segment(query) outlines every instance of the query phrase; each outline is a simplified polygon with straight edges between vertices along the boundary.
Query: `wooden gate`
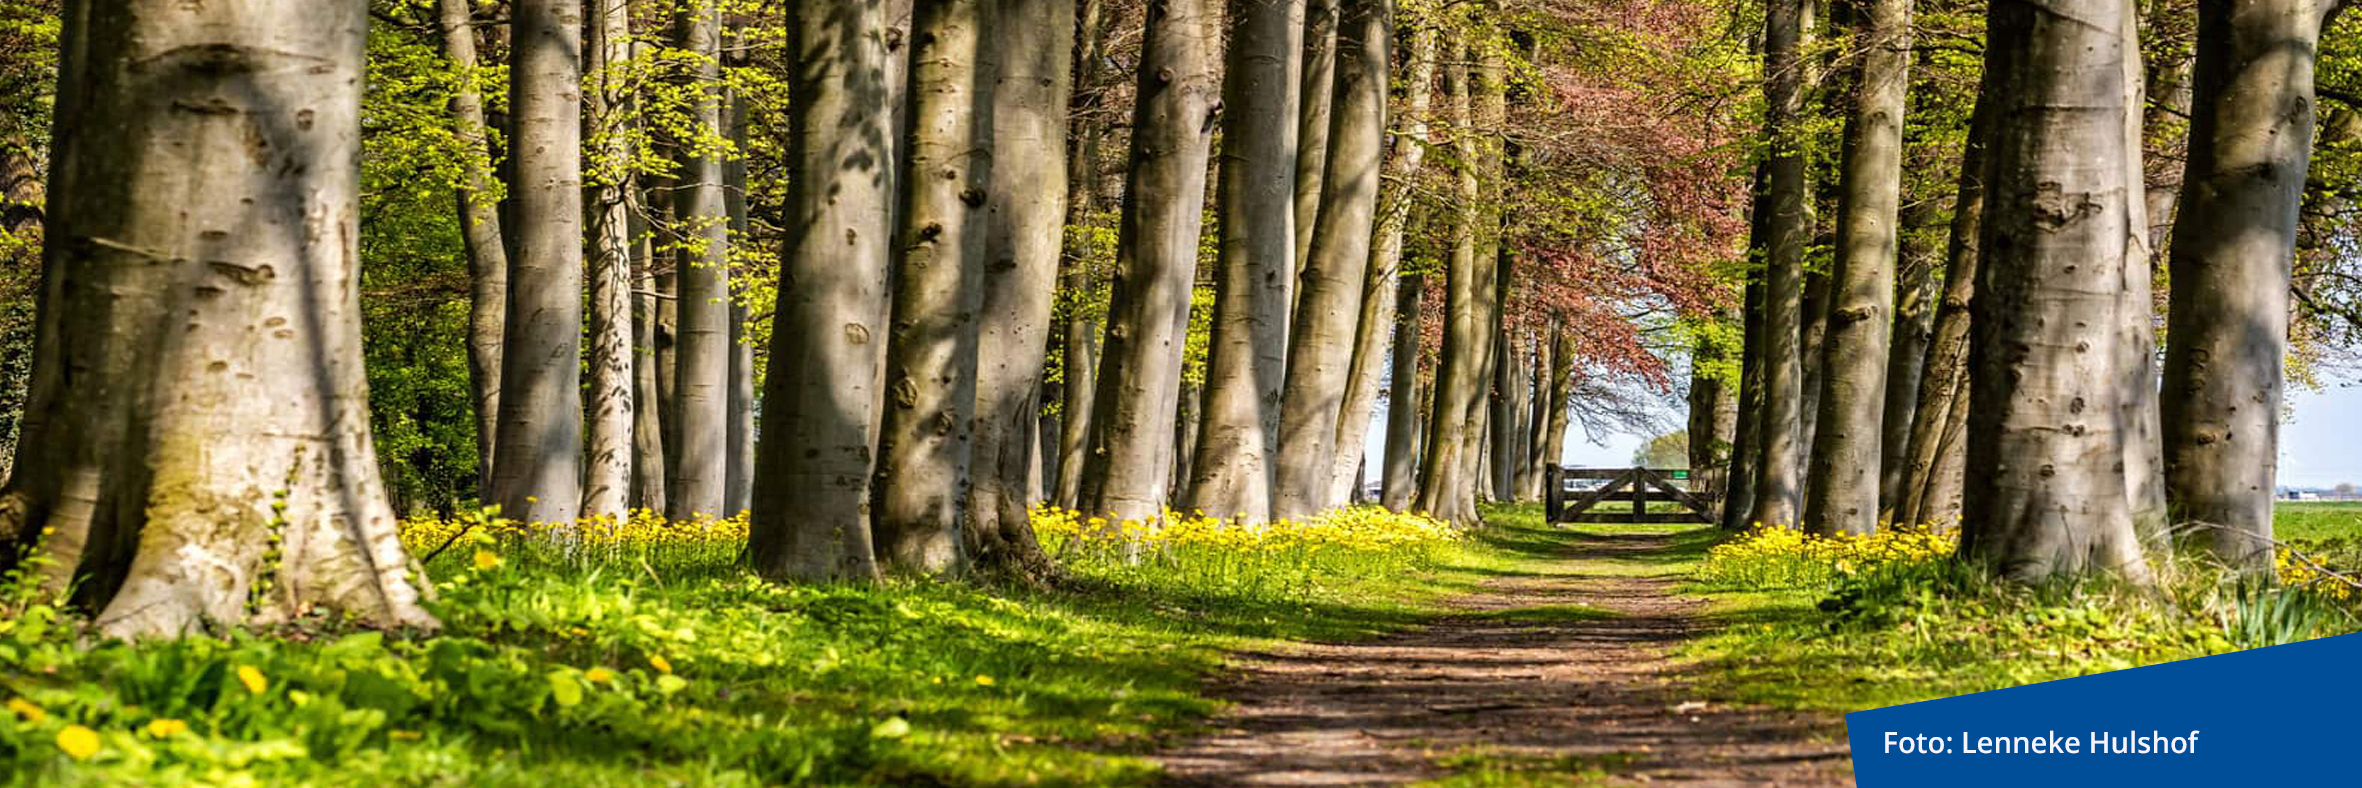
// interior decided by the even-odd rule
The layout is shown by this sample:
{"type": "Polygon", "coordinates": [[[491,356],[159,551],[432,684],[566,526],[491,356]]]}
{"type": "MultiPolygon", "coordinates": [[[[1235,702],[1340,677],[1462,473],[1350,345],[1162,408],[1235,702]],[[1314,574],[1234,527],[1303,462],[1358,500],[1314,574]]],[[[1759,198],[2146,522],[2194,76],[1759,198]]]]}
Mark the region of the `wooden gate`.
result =
{"type": "Polygon", "coordinates": [[[1546,468],[1545,503],[1546,520],[1550,523],[1685,523],[1712,524],[1709,515],[1714,509],[1706,499],[1682,487],[1691,480],[1687,469],[1569,469],[1551,465],[1546,468]],[[1609,500],[1630,500],[1631,512],[1590,513],[1591,508],[1609,500]],[[1604,484],[1594,489],[1570,493],[1566,484],[1572,480],[1605,480],[1604,484]],[[1676,504],[1685,510],[1674,512],[1648,512],[1652,499],[1676,504]]]}

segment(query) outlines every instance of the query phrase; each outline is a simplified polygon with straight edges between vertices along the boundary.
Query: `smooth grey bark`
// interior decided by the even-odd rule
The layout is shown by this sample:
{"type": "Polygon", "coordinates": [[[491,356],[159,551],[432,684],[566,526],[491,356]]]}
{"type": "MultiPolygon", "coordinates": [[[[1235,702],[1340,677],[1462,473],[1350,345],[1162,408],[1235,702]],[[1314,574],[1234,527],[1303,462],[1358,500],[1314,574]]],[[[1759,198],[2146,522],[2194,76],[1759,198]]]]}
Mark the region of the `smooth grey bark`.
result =
{"type": "Polygon", "coordinates": [[[493,493],[504,517],[531,523],[572,523],[582,501],[582,401],[580,381],[584,252],[583,248],[581,3],[577,0],[520,0],[512,5],[511,106],[513,116],[511,197],[517,221],[509,227],[511,252],[493,493]]]}
{"type": "MultiPolygon", "coordinates": [[[[2120,292],[2118,357],[2125,437],[2121,442],[2127,503],[2141,547],[2166,540],[2167,512],[2159,389],[2161,375],[2157,355],[2153,253],[2149,240],[2146,196],[2137,192],[2128,202],[2130,228],[2125,255],[2125,284],[2120,292]]],[[[2122,160],[2128,182],[2137,191],[2145,190],[2143,103],[2143,62],[2139,56],[2137,3],[2127,2],[2120,23],[2126,54],[2120,67],[2124,107],[2122,160]]]]}
{"type": "Polygon", "coordinates": [[[986,207],[993,174],[992,65],[979,59],[991,34],[990,0],[919,0],[914,10],[910,68],[910,127],[893,261],[892,326],[887,345],[888,390],[881,431],[873,530],[878,557],[887,567],[908,573],[940,574],[962,567],[977,398],[978,326],[986,264],[986,207]]]}
{"type": "Polygon", "coordinates": [[[1446,66],[1443,83],[1457,158],[1454,163],[1457,204],[1453,206],[1445,287],[1446,301],[1443,345],[1423,450],[1420,489],[1414,505],[1421,512],[1449,522],[1472,525],[1479,521],[1474,498],[1481,478],[1472,474],[1475,464],[1469,455],[1481,449],[1481,440],[1471,433],[1475,415],[1482,412],[1485,383],[1484,354],[1489,323],[1481,311],[1481,300],[1494,289],[1494,260],[1479,250],[1485,215],[1479,175],[1481,144],[1473,122],[1471,69],[1462,61],[1446,66]]]}
{"type": "Polygon", "coordinates": [[[213,627],[276,624],[321,611],[382,627],[436,625],[419,603],[427,580],[402,548],[372,447],[359,300],[358,170],[366,4],[357,0],[217,4],[126,0],[68,3],[64,14],[37,324],[24,436],[28,447],[0,498],[0,569],[24,566],[49,594],[71,593],[105,636],[179,636],[213,627]]]}
{"type": "MultiPolygon", "coordinates": [[[[1356,342],[1356,353],[1339,423],[1337,447],[1365,447],[1380,380],[1381,363],[1394,370],[1411,369],[1411,381],[1395,383],[1389,390],[1389,422],[1382,463],[1382,498],[1391,510],[1406,511],[1416,488],[1418,431],[1424,416],[1406,420],[1400,445],[1395,434],[1395,415],[1406,401],[1416,416],[1416,399],[1403,399],[1416,391],[1416,369],[1422,332],[1415,312],[1425,277],[1403,272],[1404,242],[1416,199],[1411,187],[1424,166],[1438,54],[1437,34],[1432,26],[1423,25],[1411,31],[1404,77],[1404,111],[1391,142],[1386,182],[1381,184],[1374,242],[1356,342]],[[1408,316],[1397,307],[1408,299],[1414,312],[1408,316]]],[[[1347,469],[1342,458],[1354,452],[1340,454],[1331,497],[1360,483],[1358,468],[1347,469]]]]}
{"type": "Polygon", "coordinates": [[[631,286],[631,224],[629,198],[634,185],[628,162],[633,153],[624,129],[631,93],[625,69],[631,58],[629,3],[625,0],[590,0],[588,28],[590,140],[599,150],[590,179],[589,234],[589,401],[588,450],[582,505],[583,514],[619,524],[628,517],[634,460],[634,331],[631,286]]]}
{"type": "Polygon", "coordinates": [[[479,497],[489,500],[498,420],[503,325],[506,307],[507,257],[498,200],[492,197],[498,186],[491,162],[484,103],[478,83],[481,78],[470,0],[437,0],[438,22],[444,53],[461,80],[453,92],[450,108],[457,140],[467,151],[465,181],[455,193],[470,281],[468,348],[471,402],[474,406],[479,497]]]}
{"type": "MultiPolygon", "coordinates": [[[[1285,58],[1290,76],[1299,80],[1300,102],[1297,106],[1292,204],[1293,228],[1293,260],[1297,268],[1291,273],[1287,287],[1293,305],[1295,283],[1304,266],[1309,264],[1315,226],[1326,190],[1324,183],[1332,124],[1333,83],[1340,48],[1347,45],[1340,40],[1343,0],[1295,0],[1294,36],[1300,50],[1285,58]]],[[[1270,128],[1270,118],[1259,118],[1266,129],[1270,128]]]]}
{"type": "Polygon", "coordinates": [[[1202,210],[1212,123],[1219,91],[1214,59],[1213,8],[1208,0],[1150,0],[1138,74],[1130,156],[1107,325],[1079,497],[1079,510],[1118,522],[1161,518],[1174,463],[1172,445],[1202,210]]]}
{"type": "MultiPolygon", "coordinates": [[[[1051,502],[1068,510],[1078,506],[1096,388],[1100,327],[1083,305],[1095,301],[1097,278],[1082,246],[1067,247],[1060,260],[1060,306],[1055,308],[1061,322],[1060,431],[1057,437],[1056,479],[1052,485],[1051,502]]],[[[1106,26],[1104,0],[1079,0],[1073,80],[1069,101],[1072,120],[1067,137],[1067,225],[1087,227],[1098,204],[1099,147],[1106,125],[1088,111],[1104,101],[1099,76],[1105,69],[1106,26]]]]}
{"type": "Polygon", "coordinates": [[[1797,137],[1807,68],[1799,55],[1808,26],[1803,0],[1773,0],[1767,7],[1765,47],[1767,105],[1766,136],[1773,149],[1766,163],[1766,227],[1763,317],[1764,321],[1758,448],[1747,521],[1777,526],[1797,526],[1800,491],[1799,445],[1805,394],[1800,346],[1803,328],[1802,296],[1804,256],[1812,230],[1808,216],[1806,163],[1797,137]]]}
{"type": "Polygon", "coordinates": [[[879,99],[885,94],[884,2],[857,0],[820,6],[792,3],[786,10],[790,91],[803,99],[790,103],[785,152],[789,186],[776,311],[765,379],[747,559],[754,568],[770,577],[813,580],[862,580],[878,575],[869,522],[872,426],[876,421],[879,335],[885,318],[885,278],[890,232],[888,113],[879,99]]]}
{"type": "MultiPolygon", "coordinates": [[[[1522,351],[1509,328],[1495,330],[1491,397],[1488,403],[1489,442],[1487,460],[1493,501],[1514,502],[1516,493],[1514,483],[1518,464],[1525,455],[1519,439],[1523,432],[1520,419],[1525,409],[1518,394],[1519,381],[1522,376],[1522,351]]],[[[1505,272],[1502,290],[1507,291],[1505,272]]]]}
{"type": "MultiPolygon", "coordinates": [[[[1814,443],[1820,410],[1819,404],[1823,390],[1824,355],[1822,350],[1829,320],[1829,306],[1832,296],[1832,272],[1807,268],[1805,275],[1800,305],[1803,326],[1799,347],[1802,395],[1800,406],[1800,426],[1796,442],[1800,451],[1800,491],[1808,486],[1812,447],[1814,443]]],[[[1818,228],[1821,196],[1817,192],[1827,184],[1812,183],[1815,194],[1807,199],[1807,225],[1818,228]]],[[[1820,245],[1836,246],[1834,233],[1816,236],[1807,246],[1820,245]]],[[[1804,527],[1801,518],[1803,496],[1799,495],[1799,527],[1804,527]]]]}
{"type": "Polygon", "coordinates": [[[1895,268],[1900,251],[1899,228],[1903,157],[1903,131],[1911,53],[1911,8],[1909,0],[1870,0],[1859,20],[1861,60],[1842,171],[1838,253],[1822,345],[1822,385],[1807,490],[1804,524],[1815,533],[1869,534],[1877,530],[1887,367],[1894,316],[1895,268]]]}
{"type": "Polygon", "coordinates": [[[1548,376],[1547,417],[1542,430],[1544,450],[1551,463],[1557,462],[1564,454],[1576,384],[1576,335],[1562,326],[1549,339],[1553,346],[1552,361],[1548,376]]]}
{"type": "Polygon", "coordinates": [[[1195,411],[1203,421],[1193,444],[1182,448],[1194,453],[1180,498],[1186,508],[1254,523],[1295,514],[1279,514],[1274,499],[1276,473],[1306,448],[1282,440],[1282,386],[1288,375],[1290,283],[1297,269],[1291,201],[1296,189],[1297,134],[1291,124],[1272,124],[1272,118],[1294,118],[1300,98],[1292,64],[1302,46],[1302,0],[1232,0],[1229,11],[1230,43],[1223,75],[1222,116],[1223,131],[1216,200],[1221,220],[1215,296],[1202,399],[1195,411]]]}
{"type": "Polygon", "coordinates": [[[633,352],[634,417],[631,507],[657,512],[665,511],[665,452],[657,351],[660,307],[655,277],[650,270],[654,256],[654,246],[649,223],[634,211],[626,211],[630,215],[631,255],[633,265],[635,341],[633,352]]]}
{"type": "MultiPolygon", "coordinates": [[[[747,511],[751,502],[756,437],[754,369],[756,362],[753,344],[744,337],[750,312],[740,296],[748,284],[733,275],[728,320],[729,355],[726,394],[727,437],[722,516],[734,516],[747,511]]],[[[745,97],[732,90],[726,124],[735,154],[724,165],[724,200],[730,223],[731,244],[744,244],[753,236],[748,199],[748,103],[745,97]]],[[[737,30],[732,30],[733,40],[744,41],[737,30]]]]}
{"type": "Polygon", "coordinates": [[[1384,447],[1381,504],[1389,510],[1408,511],[1417,492],[1419,459],[1420,428],[1425,419],[1421,401],[1418,369],[1424,317],[1421,304],[1425,289],[1425,275],[1407,272],[1400,277],[1390,358],[1386,437],[1384,447]]]}
{"type": "Polygon", "coordinates": [[[1550,376],[1555,368],[1555,337],[1564,330],[1555,316],[1545,321],[1544,330],[1535,337],[1531,368],[1532,386],[1528,414],[1524,419],[1527,432],[1523,442],[1526,447],[1526,457],[1521,467],[1517,494],[1524,500],[1544,500],[1545,465],[1556,462],[1558,457],[1549,453],[1547,434],[1552,404],[1550,376]]]}
{"type": "Polygon", "coordinates": [[[2126,62],[2136,56],[2126,0],[2083,0],[2070,4],[2014,0],[1990,6],[1988,67],[1996,76],[1988,98],[1998,103],[1990,144],[1987,199],[1974,321],[1963,556],[2013,580],[2097,573],[2144,579],[2148,573],[2135,529],[2125,444],[2136,439],[2123,352],[2127,286],[2146,277],[2135,130],[2134,81],[2126,62]]]}
{"type": "Polygon", "coordinates": [[[979,326],[976,428],[967,545],[972,562],[983,569],[1034,577],[1052,569],[1036,540],[1028,515],[1043,479],[1054,478],[1041,460],[1055,457],[1055,446],[1036,437],[1058,434],[1042,427],[1043,369],[1061,260],[1067,203],[1066,114],[1071,86],[1074,0],[998,0],[993,38],[986,48],[1000,52],[992,95],[992,133],[995,150],[985,238],[989,275],[985,277],[979,326]]]}
{"type": "MultiPolygon", "coordinates": [[[[1510,252],[1500,241],[1503,207],[1495,200],[1478,199],[1480,217],[1473,235],[1479,280],[1473,304],[1479,331],[1471,345],[1477,369],[1477,389],[1464,416],[1469,447],[1461,453],[1471,501],[1490,499],[1493,408],[1497,392],[1490,384],[1495,374],[1503,327],[1502,304],[1510,288],[1510,252]]],[[[1481,47],[1472,52],[1469,83],[1472,91],[1472,133],[1478,135],[1477,170],[1480,195],[1500,195],[1506,187],[1505,166],[1506,76],[1505,58],[1496,47],[1481,47]]]]}
{"type": "MultiPolygon", "coordinates": [[[[1065,325],[1064,350],[1062,359],[1063,393],[1061,430],[1058,443],[1058,475],[1053,487],[1052,500],[1061,507],[1072,509],[1078,506],[1090,436],[1089,428],[1096,390],[1100,334],[1094,321],[1070,317],[1065,325]]],[[[1063,276],[1065,293],[1081,293],[1089,287],[1087,274],[1063,276]]]]}
{"type": "Polygon", "coordinates": [[[1275,515],[1301,519],[1350,501],[1338,490],[1339,465],[1357,467],[1366,427],[1344,434],[1347,419],[1366,420],[1375,383],[1356,385],[1355,361],[1367,343],[1372,366],[1382,341],[1364,341],[1364,334],[1382,334],[1383,326],[1375,318],[1392,312],[1367,309],[1366,299],[1392,293],[1385,268],[1374,269],[1372,251],[1384,171],[1389,66],[1391,61],[1392,6],[1390,0],[1345,0],[1339,5],[1325,169],[1308,259],[1303,266],[1290,340],[1281,436],[1285,453],[1279,460],[1275,515]]]}
{"type": "Polygon", "coordinates": [[[1992,98],[1993,74],[1986,74],[1986,90],[1975,105],[1963,157],[1945,256],[1946,277],[1923,364],[1910,431],[1902,456],[1901,493],[1886,520],[1909,525],[1942,525],[1959,519],[1959,474],[1964,467],[1966,415],[1969,411],[1968,368],[1972,307],[1975,299],[1985,201],[1986,149],[1998,102],[1992,98]]]}
{"type": "Polygon", "coordinates": [[[1760,425],[1764,332],[1764,288],[1760,282],[1750,280],[1744,288],[1741,323],[1743,335],[1737,396],[1737,420],[1732,439],[1730,469],[1721,490],[1718,523],[1723,530],[1738,531],[1750,525],[1751,506],[1762,433],[1760,425]]]}
{"type": "Polygon", "coordinates": [[[677,143],[682,160],[674,193],[675,221],[682,235],[676,266],[678,324],[674,348],[672,463],[668,463],[667,516],[675,520],[724,515],[728,452],[731,293],[729,279],[729,216],[725,198],[723,150],[717,143],[726,140],[720,80],[720,23],[715,0],[697,0],[680,8],[674,31],[677,45],[691,60],[686,88],[695,91],[688,133],[694,137],[677,143]]]}
{"type": "Polygon", "coordinates": [[[1926,199],[1904,209],[1905,238],[1898,262],[1895,318],[1888,356],[1884,411],[1882,421],[1878,520],[1891,525],[1910,525],[1892,520],[1902,497],[1907,471],[1906,453],[1940,293],[1940,282],[1936,276],[1938,251],[1927,239],[1926,228],[1933,228],[1939,202],[1926,199]]]}
{"type": "Polygon", "coordinates": [[[2247,571],[2269,571],[2273,565],[2272,516],[2288,325],[2291,269],[2296,249],[2298,221],[2314,138],[2314,71],[2325,18],[2341,4],[2322,0],[2207,0],[2199,3],[2198,47],[2182,212],[2174,221],[2170,258],[2171,297],[2161,410],[2165,473],[2173,521],[2205,524],[2192,535],[2223,561],[2247,571]]]}

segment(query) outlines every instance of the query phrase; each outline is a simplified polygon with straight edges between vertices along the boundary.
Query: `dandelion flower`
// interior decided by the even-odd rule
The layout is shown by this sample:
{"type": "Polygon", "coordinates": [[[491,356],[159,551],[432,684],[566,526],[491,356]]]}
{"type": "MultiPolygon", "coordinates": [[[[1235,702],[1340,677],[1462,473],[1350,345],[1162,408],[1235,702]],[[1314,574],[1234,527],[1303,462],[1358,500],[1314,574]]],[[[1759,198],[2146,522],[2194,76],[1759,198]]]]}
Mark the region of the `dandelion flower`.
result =
{"type": "Polygon", "coordinates": [[[46,718],[46,713],[42,708],[23,698],[11,698],[5,705],[7,709],[13,712],[26,722],[35,723],[43,722],[46,718]]]}
{"type": "Polygon", "coordinates": [[[78,760],[86,759],[97,753],[102,746],[96,732],[89,728],[78,724],[71,724],[62,729],[56,736],[55,743],[61,751],[78,760]]]}
{"type": "Polygon", "coordinates": [[[257,669],[248,665],[241,665],[236,668],[236,675],[238,679],[251,693],[259,695],[265,692],[268,687],[267,678],[257,669]]]}
{"type": "Polygon", "coordinates": [[[168,718],[158,718],[150,722],[146,727],[146,731],[150,736],[160,739],[187,732],[189,728],[186,723],[178,719],[168,718]]]}

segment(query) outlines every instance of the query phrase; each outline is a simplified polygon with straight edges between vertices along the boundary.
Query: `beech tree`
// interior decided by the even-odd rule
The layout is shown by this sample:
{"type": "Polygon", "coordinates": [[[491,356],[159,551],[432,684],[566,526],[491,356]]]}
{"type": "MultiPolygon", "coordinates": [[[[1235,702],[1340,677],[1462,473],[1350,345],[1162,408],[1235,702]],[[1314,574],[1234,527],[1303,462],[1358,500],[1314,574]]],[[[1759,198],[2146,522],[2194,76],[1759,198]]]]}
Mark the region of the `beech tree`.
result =
{"type": "Polygon", "coordinates": [[[1304,519],[1345,501],[1333,498],[1340,456],[1352,457],[1356,466],[1362,451],[1359,429],[1346,436],[1344,422],[1357,416],[1366,419],[1369,395],[1355,392],[1375,387],[1355,382],[1355,359],[1361,355],[1365,300],[1376,291],[1388,292],[1386,265],[1373,266],[1371,253],[1383,171],[1393,8],[1388,0],[1343,0],[1339,7],[1322,193],[1291,332],[1281,436],[1285,452],[1279,464],[1275,516],[1304,519]],[[1348,436],[1357,440],[1350,446],[1339,441],[1348,436]],[[1375,288],[1367,282],[1373,275],[1380,281],[1375,288]]]}
{"type": "Polygon", "coordinates": [[[213,4],[128,0],[80,5],[65,23],[46,219],[42,293],[24,440],[44,450],[24,456],[0,496],[1,562],[38,554],[43,585],[97,611],[96,625],[112,635],[177,635],[213,625],[268,624],[325,609],[384,626],[434,626],[419,602],[425,578],[401,546],[372,445],[360,343],[358,157],[366,4],[355,0],[213,4]]]}
{"type": "Polygon", "coordinates": [[[857,0],[820,6],[793,3],[785,7],[790,94],[805,97],[789,104],[785,157],[789,189],[776,309],[765,382],[747,558],[756,570],[773,577],[836,580],[874,578],[878,572],[868,516],[880,362],[873,343],[883,342],[885,275],[889,248],[892,150],[888,140],[888,112],[878,98],[886,94],[885,1],[857,0]]]}
{"type": "Polygon", "coordinates": [[[1297,133],[1292,124],[1271,122],[1296,116],[1299,98],[1293,65],[1302,43],[1302,0],[1235,0],[1230,6],[1230,43],[1223,75],[1223,139],[1216,206],[1221,216],[1216,298],[1196,440],[1184,447],[1195,450],[1182,499],[1185,507],[1258,523],[1273,518],[1275,473],[1313,446],[1300,446],[1282,434],[1282,398],[1290,351],[1290,285],[1297,272],[1293,202],[1296,193],[1297,133]]]}
{"type": "Polygon", "coordinates": [[[1079,499],[1079,509],[1116,520],[1152,520],[1162,515],[1173,470],[1175,429],[1191,283],[1194,277],[1213,115],[1218,99],[1210,21],[1213,11],[1207,0],[1150,0],[1138,71],[1129,160],[1114,276],[1079,499]]]}
{"type": "Polygon", "coordinates": [[[468,156],[466,182],[455,192],[470,280],[468,359],[476,432],[478,496],[490,499],[498,418],[508,259],[500,217],[497,177],[489,160],[488,131],[482,94],[478,84],[482,78],[470,0],[437,0],[437,20],[445,54],[460,79],[449,106],[457,136],[468,156]]]}
{"type": "Polygon", "coordinates": [[[1482,478],[1475,460],[1484,442],[1475,428],[1484,407],[1485,358],[1490,324],[1481,302],[1495,290],[1496,259],[1482,248],[1477,234],[1493,231],[1485,226],[1479,171],[1482,145],[1473,118],[1475,86],[1470,67],[1456,63],[1446,68],[1443,83],[1453,135],[1456,204],[1452,214],[1450,251],[1446,271],[1446,323],[1433,400],[1423,442],[1420,488],[1415,507],[1428,515],[1456,523],[1476,523],[1475,494],[1482,478]]]}
{"type": "Polygon", "coordinates": [[[987,228],[984,213],[993,167],[992,67],[979,61],[992,30],[989,0],[919,0],[914,7],[910,56],[909,148],[905,156],[891,275],[894,281],[891,330],[887,340],[888,399],[883,411],[873,529],[880,560],[894,569],[940,574],[961,566],[977,392],[977,314],[982,300],[987,228]]]}
{"type": "Polygon", "coordinates": [[[1863,5],[1856,42],[1860,53],[1859,80],[1846,131],[1837,263],[1822,346],[1823,370],[1803,524],[1815,533],[1869,533],[1877,529],[1887,364],[1894,311],[1895,271],[1900,248],[1898,227],[1903,157],[1903,126],[1911,53],[1910,0],[1870,0],[1863,5]]]}
{"type": "Polygon", "coordinates": [[[2250,571],[2269,571],[2273,558],[2273,502],[2288,326],[2291,267],[2295,257],[2298,219],[2314,139],[2314,75],[2321,30],[2342,3],[2319,0],[2210,0],[2200,3],[2187,162],[2170,251],[2171,299],[2161,409],[2167,491],[2174,521],[2206,524],[2195,535],[2225,561],[2250,571]]]}
{"type": "Polygon", "coordinates": [[[1811,233],[1807,204],[1806,160],[1794,137],[1802,109],[1807,66],[1799,56],[1810,22],[1805,0],[1772,0],[1767,5],[1764,57],[1767,101],[1765,127],[1771,150],[1766,161],[1765,199],[1758,209],[1765,211],[1762,367],[1763,384],[1758,414],[1757,451],[1748,521],[1772,525],[1797,526],[1800,491],[1799,446],[1805,395],[1800,347],[1804,325],[1802,300],[1804,255],[1811,233]]]}
{"type": "Polygon", "coordinates": [[[684,520],[700,514],[724,516],[728,458],[730,331],[732,301],[729,277],[729,219],[725,198],[723,104],[721,92],[721,22],[715,0],[693,0],[680,7],[673,32],[677,47],[687,60],[685,89],[691,90],[688,139],[675,141],[682,160],[674,192],[674,221],[682,236],[676,258],[677,317],[672,366],[672,441],[668,448],[667,516],[684,520]]]}
{"type": "Polygon", "coordinates": [[[2127,443],[2140,440],[2134,387],[2147,388],[2146,365],[2127,364],[2127,310],[2148,301],[2138,157],[2137,63],[2130,2],[2106,0],[2065,4],[2004,0],[1989,7],[1987,68],[1994,73],[1989,99],[1998,102],[1991,131],[1974,329],[1962,554],[2009,578],[2030,579],[2098,572],[2145,580],[2148,571],[2134,521],[2140,468],[2128,462],[2127,443]]]}
{"type": "Polygon", "coordinates": [[[998,0],[993,38],[999,57],[992,90],[993,171],[986,220],[984,261],[992,273],[984,277],[979,331],[973,472],[967,543],[972,561],[985,569],[1035,574],[1048,571],[1048,560],[1036,542],[1027,513],[1056,475],[1045,473],[1039,484],[1029,481],[1039,459],[1055,454],[1056,431],[1044,429],[1041,441],[1034,438],[1043,399],[1043,352],[1051,327],[1067,204],[1065,139],[1075,12],[1073,0],[998,0]]]}
{"type": "Polygon", "coordinates": [[[510,105],[513,117],[510,195],[518,221],[509,225],[510,267],[492,496],[504,516],[526,522],[571,523],[582,501],[582,402],[580,381],[583,285],[582,92],[582,4],[577,0],[518,0],[512,6],[510,105]]]}
{"type": "Polygon", "coordinates": [[[587,215],[590,247],[590,407],[588,463],[582,505],[584,515],[620,522],[628,516],[634,461],[635,363],[631,284],[631,226],[629,197],[634,183],[628,164],[633,152],[623,126],[630,97],[626,69],[632,57],[628,0],[591,0],[589,34],[592,141],[599,149],[591,180],[592,199],[587,215]]]}

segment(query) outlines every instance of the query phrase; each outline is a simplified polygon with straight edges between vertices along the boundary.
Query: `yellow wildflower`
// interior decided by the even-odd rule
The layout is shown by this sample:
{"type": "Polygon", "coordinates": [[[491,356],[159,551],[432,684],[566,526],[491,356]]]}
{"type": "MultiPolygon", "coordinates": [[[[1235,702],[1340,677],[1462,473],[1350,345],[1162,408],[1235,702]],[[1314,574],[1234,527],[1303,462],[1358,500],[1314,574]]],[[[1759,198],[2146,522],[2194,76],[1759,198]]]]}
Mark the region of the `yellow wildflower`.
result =
{"type": "Polygon", "coordinates": [[[158,718],[150,721],[146,728],[147,733],[154,738],[165,738],[187,732],[189,728],[186,723],[180,720],[171,718],[158,718]]]}
{"type": "Polygon", "coordinates": [[[666,658],[660,655],[650,655],[648,659],[650,665],[656,669],[660,673],[670,675],[673,671],[673,667],[666,658]]]}
{"type": "Polygon", "coordinates": [[[66,754],[78,760],[86,759],[97,753],[102,747],[97,733],[90,728],[77,724],[71,724],[62,729],[56,736],[55,741],[57,747],[66,754]]]}
{"type": "Polygon", "coordinates": [[[593,667],[583,672],[583,679],[589,682],[602,684],[611,682],[614,678],[614,674],[609,669],[602,667],[593,667]]]}
{"type": "Polygon", "coordinates": [[[15,713],[23,720],[32,723],[40,723],[46,719],[46,712],[37,705],[24,698],[19,697],[10,699],[5,705],[7,709],[15,713]]]}
{"type": "Polygon", "coordinates": [[[473,562],[475,567],[479,570],[489,570],[499,566],[502,562],[501,557],[491,551],[479,550],[474,553],[473,562]]]}
{"type": "Polygon", "coordinates": [[[251,693],[259,695],[265,692],[268,687],[267,678],[257,669],[248,665],[241,665],[236,668],[235,672],[238,679],[251,693]]]}
{"type": "Polygon", "coordinates": [[[980,686],[994,686],[995,680],[992,676],[980,674],[974,677],[974,682],[980,686]]]}

